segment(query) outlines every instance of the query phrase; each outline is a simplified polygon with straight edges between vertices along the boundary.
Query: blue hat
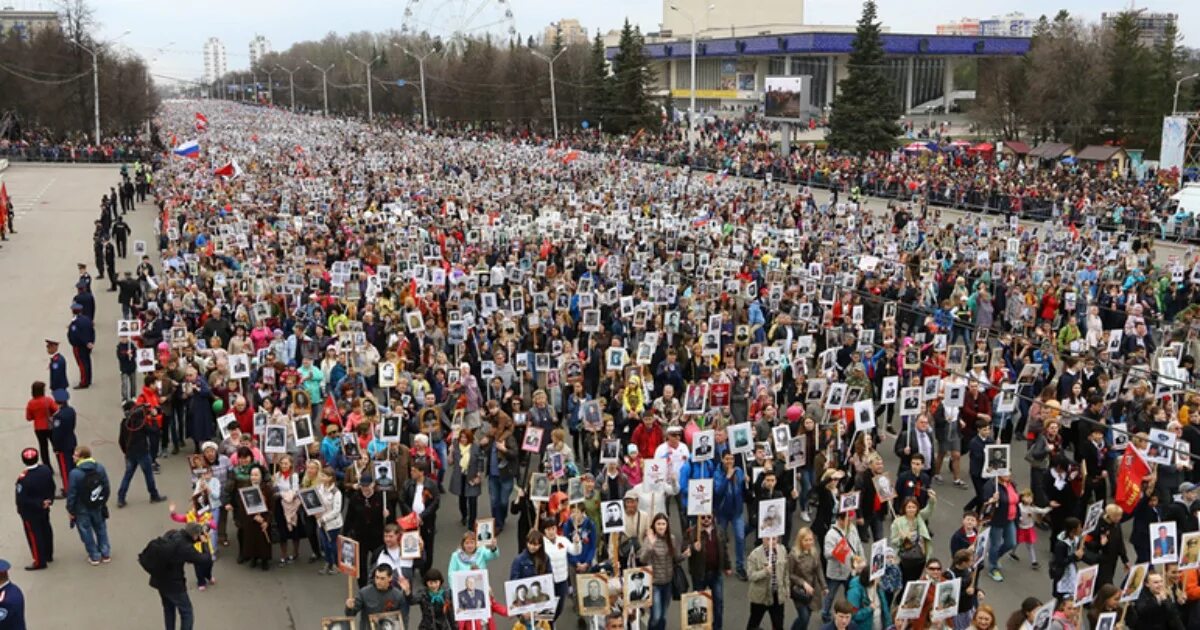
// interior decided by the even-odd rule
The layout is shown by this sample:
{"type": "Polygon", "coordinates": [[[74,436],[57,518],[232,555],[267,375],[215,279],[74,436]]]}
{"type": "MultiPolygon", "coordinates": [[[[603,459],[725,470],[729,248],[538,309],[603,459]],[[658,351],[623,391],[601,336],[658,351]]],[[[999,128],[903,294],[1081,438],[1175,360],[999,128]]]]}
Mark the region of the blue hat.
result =
{"type": "Polygon", "coordinates": [[[11,564],[6,560],[0,558],[0,572],[7,572],[11,570],[11,564]]]}
{"type": "Polygon", "coordinates": [[[68,390],[64,389],[57,389],[52,392],[53,398],[55,402],[61,404],[67,402],[69,399],[69,394],[68,390]]]}

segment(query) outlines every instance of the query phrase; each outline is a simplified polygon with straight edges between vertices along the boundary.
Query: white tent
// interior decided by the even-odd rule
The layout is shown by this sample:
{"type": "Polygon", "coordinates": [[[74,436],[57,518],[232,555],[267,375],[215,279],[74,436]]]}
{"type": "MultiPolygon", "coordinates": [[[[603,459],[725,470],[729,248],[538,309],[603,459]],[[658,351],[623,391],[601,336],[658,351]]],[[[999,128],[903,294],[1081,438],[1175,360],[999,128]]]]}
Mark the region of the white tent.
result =
{"type": "Polygon", "coordinates": [[[1170,198],[1178,202],[1178,211],[1192,215],[1200,214],[1200,185],[1196,184],[1188,184],[1170,198]]]}

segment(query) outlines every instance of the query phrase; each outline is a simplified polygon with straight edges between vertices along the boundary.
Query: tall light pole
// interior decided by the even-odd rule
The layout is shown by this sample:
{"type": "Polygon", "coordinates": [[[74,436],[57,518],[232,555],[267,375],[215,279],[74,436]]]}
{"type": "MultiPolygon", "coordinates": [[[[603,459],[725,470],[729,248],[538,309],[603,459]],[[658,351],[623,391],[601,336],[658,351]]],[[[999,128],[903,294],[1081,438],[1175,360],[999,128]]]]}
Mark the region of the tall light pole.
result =
{"type": "Polygon", "coordinates": [[[295,113],[294,84],[294,73],[300,69],[300,67],[293,69],[285,68],[281,66],[277,66],[278,69],[287,73],[289,77],[289,87],[290,93],[291,111],[295,113]]]}
{"type": "Polygon", "coordinates": [[[366,70],[368,109],[368,121],[373,123],[373,108],[371,66],[381,58],[381,55],[377,55],[369,61],[364,60],[351,51],[347,49],[345,52],[357,61],[365,66],[366,70]]]}
{"type": "MultiPolygon", "coordinates": [[[[152,64],[158,60],[159,56],[172,47],[176,43],[172,41],[165,46],[156,50],[155,54],[151,59],[148,65],[152,64]]],[[[149,95],[150,79],[149,68],[148,66],[145,88],[145,95],[147,100],[147,104],[149,104],[149,95]]],[[[146,123],[147,133],[148,138],[152,133],[151,121],[152,117],[152,111],[148,115],[146,123]]]]}
{"type": "Polygon", "coordinates": [[[433,53],[432,49],[423,55],[418,56],[404,47],[403,51],[408,55],[418,60],[419,64],[421,89],[422,111],[422,126],[429,128],[426,93],[424,62],[427,57],[433,53]]]}
{"type": "Polygon", "coordinates": [[[1180,78],[1176,83],[1174,93],[1172,111],[1172,115],[1176,114],[1180,89],[1182,83],[1195,78],[1200,77],[1200,73],[1193,73],[1193,74],[1180,78]]]}
{"type": "Polygon", "coordinates": [[[553,120],[553,132],[556,142],[559,137],[559,132],[555,86],[554,63],[567,49],[563,48],[555,55],[552,58],[536,50],[531,51],[533,55],[548,62],[551,87],[552,112],[553,120]]]}
{"type": "Polygon", "coordinates": [[[269,101],[272,106],[274,105],[273,92],[273,84],[272,75],[275,70],[265,70],[268,78],[269,101]]]}
{"type": "Polygon", "coordinates": [[[306,63],[322,73],[323,106],[324,116],[328,117],[328,106],[327,83],[327,72],[333,68],[335,64],[330,64],[328,67],[323,69],[317,66],[310,61],[306,60],[306,63]]]}
{"type": "MultiPolygon", "coordinates": [[[[680,8],[675,4],[671,4],[670,9],[678,13],[690,23],[692,29],[691,34],[690,57],[690,87],[688,133],[689,148],[693,145],[694,141],[696,86],[696,63],[697,41],[697,24],[690,14],[680,8]]],[[[706,7],[706,14],[714,9],[715,5],[711,4],[706,7]]]]}
{"type": "MultiPolygon", "coordinates": [[[[94,132],[95,142],[98,147],[101,143],[100,112],[100,98],[98,76],[98,47],[92,48],[85,46],[80,42],[76,40],[68,40],[73,44],[88,53],[92,56],[93,64],[94,118],[94,132]]],[[[131,33],[128,29],[109,43],[112,43],[131,33]]]]}

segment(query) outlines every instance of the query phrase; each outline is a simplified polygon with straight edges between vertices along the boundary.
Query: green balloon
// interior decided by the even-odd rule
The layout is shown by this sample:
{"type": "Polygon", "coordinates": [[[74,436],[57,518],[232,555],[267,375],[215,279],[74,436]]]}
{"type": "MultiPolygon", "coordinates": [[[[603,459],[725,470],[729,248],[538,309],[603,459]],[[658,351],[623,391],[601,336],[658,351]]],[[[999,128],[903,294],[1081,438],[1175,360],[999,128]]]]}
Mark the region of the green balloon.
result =
{"type": "Polygon", "coordinates": [[[224,409],[224,402],[220,399],[216,399],[212,404],[212,409],[214,413],[221,413],[224,409]]]}

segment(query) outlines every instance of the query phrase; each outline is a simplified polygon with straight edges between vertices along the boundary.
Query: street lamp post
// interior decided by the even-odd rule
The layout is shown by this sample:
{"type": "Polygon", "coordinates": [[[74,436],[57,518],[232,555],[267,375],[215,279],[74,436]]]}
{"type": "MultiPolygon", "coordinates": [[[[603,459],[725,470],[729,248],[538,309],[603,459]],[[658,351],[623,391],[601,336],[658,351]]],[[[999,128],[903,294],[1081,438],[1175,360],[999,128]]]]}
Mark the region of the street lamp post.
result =
{"type": "Polygon", "coordinates": [[[421,89],[422,111],[422,123],[424,127],[429,128],[427,107],[425,78],[425,71],[424,66],[425,60],[433,51],[427,52],[423,55],[418,56],[404,47],[403,51],[408,55],[413,57],[418,60],[419,64],[421,89]]]}
{"type": "Polygon", "coordinates": [[[321,73],[322,77],[323,103],[324,115],[328,117],[328,106],[327,83],[327,72],[333,68],[335,64],[331,64],[326,68],[322,69],[321,67],[317,66],[310,61],[306,60],[308,64],[321,73]]]}
{"type": "Polygon", "coordinates": [[[281,66],[277,66],[278,69],[287,73],[289,77],[289,87],[290,93],[291,111],[295,113],[294,84],[294,73],[300,69],[300,67],[293,69],[285,68],[281,66]]]}
{"type": "Polygon", "coordinates": [[[1176,114],[1178,109],[1178,101],[1181,84],[1189,80],[1200,77],[1200,73],[1195,73],[1181,78],[1176,82],[1173,99],[1172,115],[1176,114]]]}
{"type": "MultiPolygon", "coordinates": [[[[681,9],[675,4],[671,4],[670,9],[678,13],[688,21],[692,28],[690,46],[690,81],[689,112],[688,131],[689,149],[693,145],[694,141],[696,86],[696,63],[697,41],[697,28],[695,20],[685,11],[681,9]]],[[[706,7],[706,15],[716,7],[711,4],[706,7]]]]}
{"type": "Polygon", "coordinates": [[[358,56],[350,50],[346,50],[346,53],[357,61],[365,66],[366,70],[366,76],[367,86],[366,84],[368,103],[368,121],[373,123],[373,108],[371,66],[381,58],[379,54],[368,62],[358,56]]]}
{"type": "Polygon", "coordinates": [[[273,92],[273,82],[272,75],[275,70],[267,70],[265,71],[268,77],[268,82],[269,100],[272,107],[274,105],[273,92]]]}
{"type": "MultiPolygon", "coordinates": [[[[73,44],[91,55],[93,62],[93,70],[94,132],[95,142],[98,147],[101,143],[100,112],[100,98],[98,76],[98,46],[95,48],[90,48],[75,40],[68,40],[73,44]]],[[[131,32],[127,30],[109,43],[117,41],[131,32]]]]}
{"type": "Polygon", "coordinates": [[[536,50],[531,51],[533,55],[548,62],[550,75],[552,108],[553,126],[553,132],[556,142],[559,137],[559,129],[557,113],[557,106],[555,86],[554,63],[567,49],[564,48],[555,55],[552,58],[536,50]]]}

